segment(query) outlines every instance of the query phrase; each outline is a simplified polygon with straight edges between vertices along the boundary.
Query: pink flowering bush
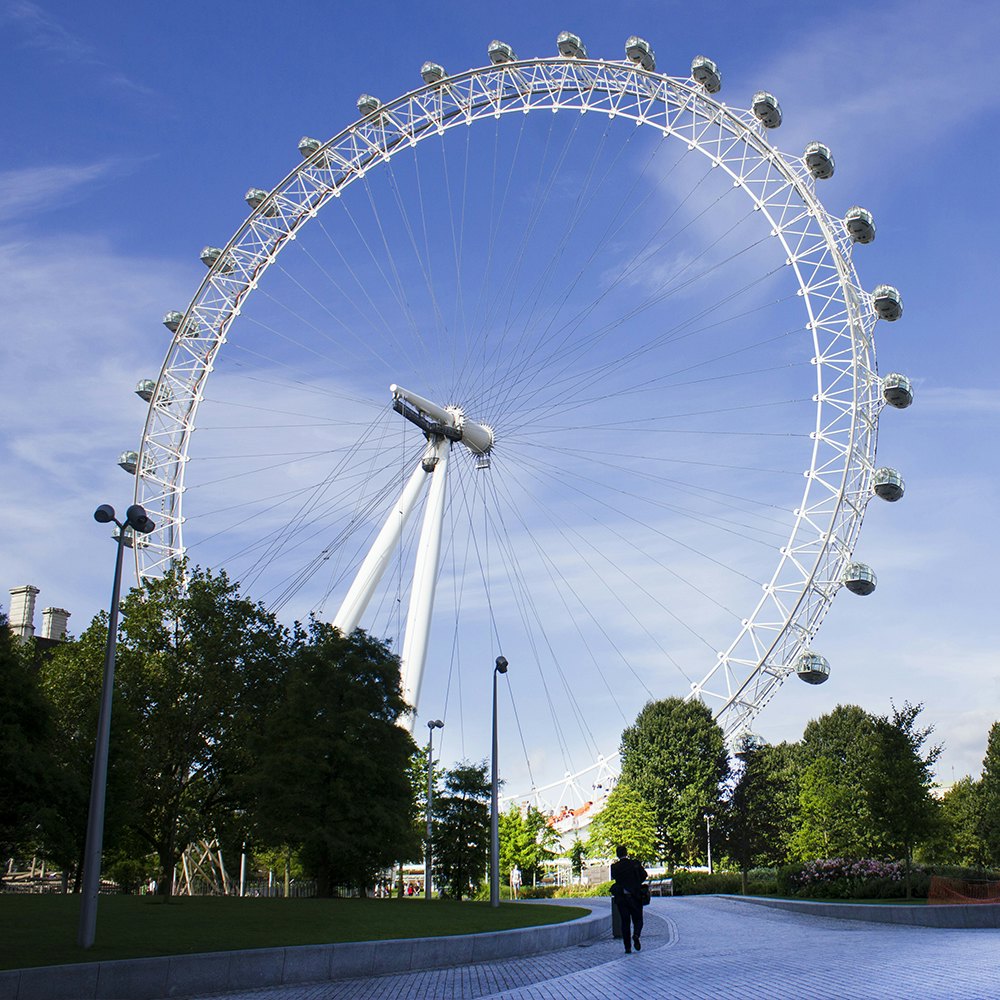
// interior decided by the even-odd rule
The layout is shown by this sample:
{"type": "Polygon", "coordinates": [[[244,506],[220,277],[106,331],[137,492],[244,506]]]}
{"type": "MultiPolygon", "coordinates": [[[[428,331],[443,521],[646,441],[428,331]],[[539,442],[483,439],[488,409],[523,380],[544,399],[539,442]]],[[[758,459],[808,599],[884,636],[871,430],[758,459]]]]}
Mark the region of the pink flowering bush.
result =
{"type": "Polygon", "coordinates": [[[904,887],[905,870],[902,862],[887,862],[870,859],[857,860],[835,858],[807,861],[788,874],[788,887],[797,895],[807,897],[843,898],[875,898],[902,895],[904,887]]]}

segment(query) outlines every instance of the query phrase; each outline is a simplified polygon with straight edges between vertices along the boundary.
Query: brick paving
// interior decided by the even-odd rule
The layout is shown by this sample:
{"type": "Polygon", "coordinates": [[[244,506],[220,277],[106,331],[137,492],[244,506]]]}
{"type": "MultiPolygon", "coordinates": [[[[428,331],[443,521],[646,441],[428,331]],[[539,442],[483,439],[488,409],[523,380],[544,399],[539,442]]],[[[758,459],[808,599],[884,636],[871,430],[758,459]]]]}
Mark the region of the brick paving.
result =
{"type": "Polygon", "coordinates": [[[808,916],[710,897],[654,899],[649,908],[642,952],[624,955],[622,944],[609,939],[542,955],[437,970],[213,995],[216,1000],[344,1000],[452,1000],[456,998],[503,998],[507,1000],[604,1000],[608,998],[675,1000],[944,1000],[1000,1000],[1000,929],[949,929],[869,923],[808,916]]]}

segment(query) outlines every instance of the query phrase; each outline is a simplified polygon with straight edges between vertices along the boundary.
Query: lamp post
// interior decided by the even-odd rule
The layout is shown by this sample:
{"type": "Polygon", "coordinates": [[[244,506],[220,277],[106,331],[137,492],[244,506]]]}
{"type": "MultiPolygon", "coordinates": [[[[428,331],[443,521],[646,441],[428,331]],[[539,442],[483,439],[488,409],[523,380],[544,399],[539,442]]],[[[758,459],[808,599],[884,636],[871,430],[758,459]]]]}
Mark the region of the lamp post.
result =
{"type": "Polygon", "coordinates": [[[77,942],[81,948],[89,948],[94,944],[103,841],[109,743],[123,556],[128,528],[132,529],[133,535],[150,533],[156,526],[139,504],[128,507],[124,524],[117,520],[113,506],[102,504],[94,513],[95,520],[103,524],[114,522],[119,529],[106,650],[89,807],[84,860],[82,896],[77,942]]]}
{"type": "Polygon", "coordinates": [[[498,754],[497,713],[497,674],[506,674],[509,662],[501,655],[496,658],[493,677],[492,718],[492,760],[491,805],[490,880],[490,907],[499,907],[499,822],[498,799],[498,772],[497,768],[498,754]]]}
{"type": "Polygon", "coordinates": [[[711,821],[714,817],[714,814],[706,814],[705,817],[707,836],[707,856],[709,875],[713,873],[711,846],[711,821]]]}
{"type": "Polygon", "coordinates": [[[444,724],[442,720],[431,720],[427,722],[429,732],[427,755],[427,772],[426,827],[425,862],[425,899],[430,900],[432,896],[432,810],[433,788],[433,757],[432,752],[433,732],[435,728],[443,728],[444,724]]]}

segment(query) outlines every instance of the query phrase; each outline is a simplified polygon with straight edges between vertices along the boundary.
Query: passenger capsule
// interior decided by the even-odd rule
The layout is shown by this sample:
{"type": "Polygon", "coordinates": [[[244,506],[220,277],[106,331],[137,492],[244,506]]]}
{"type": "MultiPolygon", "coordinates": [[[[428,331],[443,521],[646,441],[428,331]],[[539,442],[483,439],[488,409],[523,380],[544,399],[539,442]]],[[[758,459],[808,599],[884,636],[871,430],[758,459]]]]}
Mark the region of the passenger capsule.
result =
{"type": "Polygon", "coordinates": [[[627,39],[625,47],[628,60],[646,70],[651,71],[655,70],[655,53],[647,41],[637,36],[632,36],[627,39]]]}
{"type": "Polygon", "coordinates": [[[157,383],[151,379],[143,379],[138,382],[134,391],[143,401],[148,402],[151,400],[157,383]]]}
{"type": "Polygon", "coordinates": [[[303,136],[298,143],[298,148],[300,153],[304,159],[308,159],[318,151],[322,147],[323,143],[319,140],[308,136],[303,136]]]}
{"type": "Polygon", "coordinates": [[[799,678],[809,684],[821,684],[828,680],[831,668],[825,657],[812,652],[804,652],[799,658],[796,664],[796,672],[799,678]]]}
{"type": "Polygon", "coordinates": [[[843,579],[844,585],[850,592],[862,596],[867,596],[875,591],[877,584],[877,578],[875,572],[868,565],[858,562],[852,562],[846,568],[843,579]]]}
{"type": "Polygon", "coordinates": [[[199,256],[203,263],[210,269],[214,267],[222,274],[230,274],[233,270],[233,264],[231,259],[223,256],[223,250],[220,248],[207,246],[202,249],[199,256]]]}
{"type": "Polygon", "coordinates": [[[913,390],[911,380],[906,376],[899,373],[889,373],[882,380],[882,393],[886,403],[895,408],[904,409],[910,406],[913,401],[913,390]]]}
{"type": "Polygon", "coordinates": [[[277,209],[274,203],[269,197],[268,192],[258,188],[251,188],[246,192],[245,199],[250,207],[255,210],[260,209],[263,205],[262,214],[268,217],[273,217],[278,214],[277,209]]]}
{"type": "MultiPolygon", "coordinates": [[[[134,548],[135,536],[133,528],[129,525],[125,525],[124,530],[124,538],[121,543],[127,548],[134,548]]],[[[116,526],[112,535],[113,539],[117,542],[122,536],[123,529],[116,526]]]]}
{"type": "Polygon", "coordinates": [[[559,51],[562,56],[570,58],[587,58],[587,51],[579,36],[567,31],[562,31],[557,37],[557,46],[559,51]]]}
{"type": "Polygon", "coordinates": [[[428,85],[440,82],[447,75],[441,65],[428,61],[423,64],[420,71],[423,80],[428,85]]]}
{"type": "Polygon", "coordinates": [[[202,249],[199,256],[203,263],[208,267],[213,267],[222,255],[222,248],[207,246],[202,249]]]}
{"type": "Polygon", "coordinates": [[[893,323],[901,317],[903,310],[902,298],[898,290],[893,286],[886,284],[881,284],[875,288],[872,294],[874,308],[880,318],[893,323]]]}
{"type": "Polygon", "coordinates": [[[516,61],[516,55],[510,45],[498,40],[493,40],[488,47],[488,55],[494,66],[516,61]]]}
{"type": "Polygon", "coordinates": [[[162,321],[165,327],[172,333],[176,333],[183,319],[183,313],[173,310],[165,314],[162,321]]]}
{"type": "Polygon", "coordinates": [[[899,472],[893,468],[883,467],[876,470],[873,477],[873,489],[876,495],[889,502],[896,502],[904,496],[905,484],[899,472]]]}
{"type": "Polygon", "coordinates": [[[835,164],[831,149],[819,142],[810,142],[804,152],[804,161],[809,172],[815,179],[828,179],[833,176],[835,169],[835,164]]]}
{"type": "Polygon", "coordinates": [[[691,65],[691,75],[710,95],[720,92],[722,78],[717,65],[714,61],[704,56],[700,55],[694,58],[691,65]]]}
{"type": "Polygon", "coordinates": [[[868,244],[874,241],[876,233],[876,226],[871,212],[859,206],[854,206],[848,210],[845,219],[845,227],[852,241],[861,244],[868,244]]]}
{"type": "Polygon", "coordinates": [[[197,337],[197,331],[190,321],[182,330],[181,325],[183,319],[183,315],[180,311],[173,310],[165,314],[163,318],[163,323],[172,333],[177,334],[180,329],[180,337],[197,337]]]}
{"type": "Polygon", "coordinates": [[[782,122],[782,112],[777,98],[769,92],[761,91],[754,94],[752,100],[752,110],[754,115],[766,128],[771,129],[779,127],[782,122]]]}
{"type": "Polygon", "coordinates": [[[131,476],[136,473],[139,457],[137,452],[133,451],[125,451],[119,456],[118,465],[131,476]]]}
{"type": "Polygon", "coordinates": [[[361,94],[357,101],[357,107],[360,114],[365,117],[376,112],[382,107],[382,103],[379,99],[368,94],[361,94]]]}

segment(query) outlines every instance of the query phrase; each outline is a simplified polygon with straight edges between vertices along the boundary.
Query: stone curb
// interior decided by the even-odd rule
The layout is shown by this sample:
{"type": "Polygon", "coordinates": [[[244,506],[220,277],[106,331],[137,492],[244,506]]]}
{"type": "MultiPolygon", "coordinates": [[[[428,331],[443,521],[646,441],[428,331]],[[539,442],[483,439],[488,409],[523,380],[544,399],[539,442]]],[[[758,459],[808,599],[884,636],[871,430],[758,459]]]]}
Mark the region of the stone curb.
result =
{"type": "Polygon", "coordinates": [[[916,926],[943,928],[1000,928],[1000,904],[952,904],[928,905],[839,903],[770,899],[730,895],[719,897],[737,902],[782,909],[812,916],[916,926]]]}
{"type": "Polygon", "coordinates": [[[215,992],[223,992],[405,972],[523,956],[567,948],[608,933],[608,908],[600,904],[611,900],[579,899],[562,904],[591,906],[589,915],[559,924],[514,929],[509,931],[438,937],[299,946],[112,961],[0,971],[0,1000],[156,1000],[215,992]]]}

